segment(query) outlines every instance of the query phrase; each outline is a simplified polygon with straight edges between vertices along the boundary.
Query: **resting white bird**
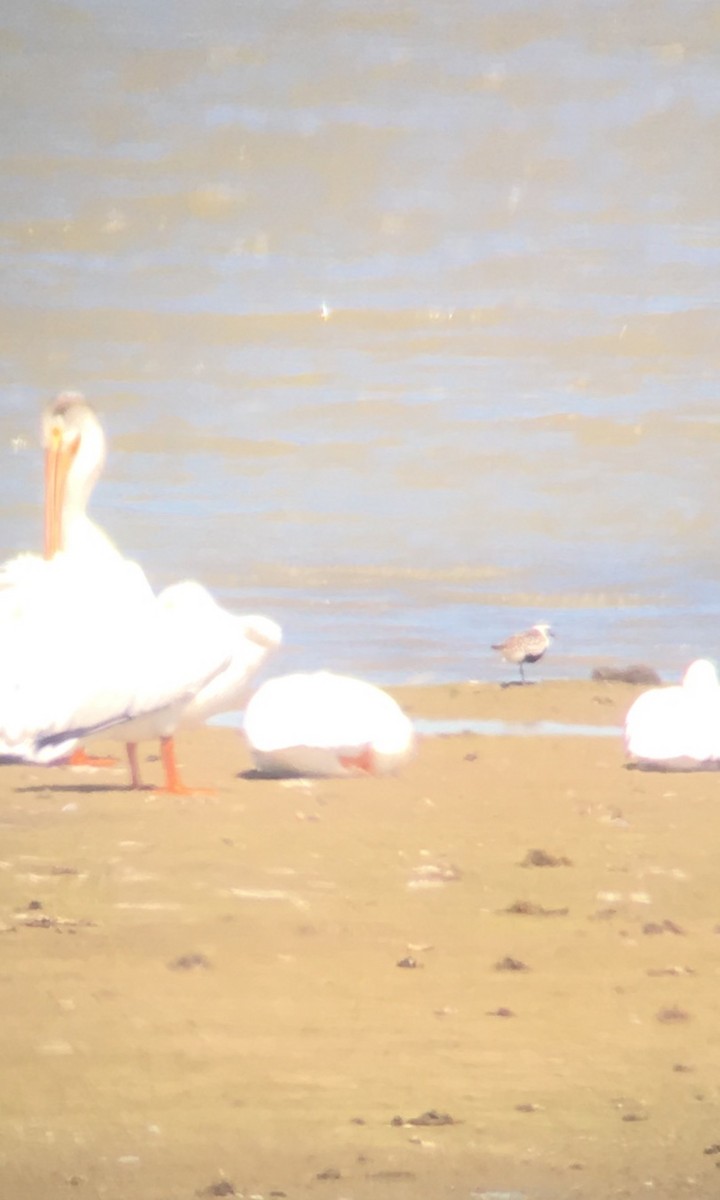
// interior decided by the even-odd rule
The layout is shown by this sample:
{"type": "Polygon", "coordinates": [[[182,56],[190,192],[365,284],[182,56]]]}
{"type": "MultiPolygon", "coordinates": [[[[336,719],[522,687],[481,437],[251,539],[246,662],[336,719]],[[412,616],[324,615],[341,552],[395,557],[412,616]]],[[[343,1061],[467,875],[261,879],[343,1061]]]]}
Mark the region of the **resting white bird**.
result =
{"type": "Polygon", "coordinates": [[[687,668],[681,685],[649,689],[634,701],[625,719],[624,733],[626,753],[642,765],[686,765],[708,764],[720,759],[720,686],[714,664],[706,659],[697,659],[687,668]]]}
{"type": "Polygon", "coordinates": [[[44,416],[44,438],[46,447],[45,558],[23,554],[0,569],[0,755],[32,761],[55,761],[83,739],[107,730],[127,743],[132,786],[141,787],[136,742],[147,737],[160,737],[167,791],[186,792],[176,768],[172,735],[180,725],[193,724],[242,703],[253,675],[282,638],[280,628],[266,617],[236,617],[222,609],[198,583],[176,584],[155,597],[140,567],[123,559],[108,537],[87,516],[86,505],[105,460],[105,438],[96,416],[78,393],[62,393],[44,416]]]}
{"type": "Polygon", "coordinates": [[[376,686],[360,680],[324,671],[301,673],[268,679],[247,703],[244,718],[244,733],[256,767],[262,774],[335,776],[365,773],[380,775],[393,771],[413,755],[416,739],[412,723],[393,698],[376,686]]]}

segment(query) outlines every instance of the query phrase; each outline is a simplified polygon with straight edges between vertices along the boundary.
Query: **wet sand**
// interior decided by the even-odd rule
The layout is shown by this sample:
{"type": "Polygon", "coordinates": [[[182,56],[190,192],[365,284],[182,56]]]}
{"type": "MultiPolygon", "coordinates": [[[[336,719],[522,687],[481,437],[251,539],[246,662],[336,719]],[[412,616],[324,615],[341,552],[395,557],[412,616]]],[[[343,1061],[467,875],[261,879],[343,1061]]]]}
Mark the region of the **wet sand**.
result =
{"type": "MultiPolygon", "coordinates": [[[[423,740],[416,761],[396,778],[278,782],[248,778],[249,756],[235,731],[213,727],[178,739],[186,780],[215,788],[215,794],[182,798],[124,791],[125,769],[1,768],[0,924],[3,1088],[0,1136],[0,1195],[35,1200],[68,1196],[147,1200],[218,1195],[437,1200],[512,1191],[531,1197],[715,1197],[720,1183],[720,885],[713,848],[720,840],[717,774],[654,774],[626,769],[620,738],[451,736],[423,740]]],[[[482,685],[394,691],[414,715],[619,724],[637,688],[589,683],[539,683],[524,689],[482,685]]]]}

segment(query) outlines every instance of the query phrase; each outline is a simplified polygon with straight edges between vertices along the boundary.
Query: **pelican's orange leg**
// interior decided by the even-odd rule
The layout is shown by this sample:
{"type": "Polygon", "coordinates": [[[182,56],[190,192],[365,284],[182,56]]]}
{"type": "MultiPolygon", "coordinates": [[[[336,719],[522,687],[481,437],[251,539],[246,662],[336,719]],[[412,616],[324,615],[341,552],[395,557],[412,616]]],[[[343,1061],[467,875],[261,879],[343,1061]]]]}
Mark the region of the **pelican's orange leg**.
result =
{"type": "Polygon", "coordinates": [[[208,793],[208,789],[198,789],[188,788],[181,780],[175,757],[173,737],[160,738],[161,756],[165,777],[164,785],[160,787],[153,785],[143,784],[140,774],[137,743],[127,743],[126,748],[131,780],[130,787],[135,790],[150,791],[162,791],[177,795],[191,795],[199,793],[208,793]]]}
{"type": "Polygon", "coordinates": [[[88,754],[82,746],[78,746],[73,751],[67,760],[68,765],[75,766],[109,767],[117,765],[118,760],[111,756],[93,756],[88,754]]]}
{"type": "Polygon", "coordinates": [[[208,794],[209,789],[195,788],[189,788],[181,780],[175,757],[174,739],[170,737],[164,737],[160,739],[161,753],[161,758],[165,774],[165,784],[162,790],[177,795],[191,795],[201,793],[208,794]]]}

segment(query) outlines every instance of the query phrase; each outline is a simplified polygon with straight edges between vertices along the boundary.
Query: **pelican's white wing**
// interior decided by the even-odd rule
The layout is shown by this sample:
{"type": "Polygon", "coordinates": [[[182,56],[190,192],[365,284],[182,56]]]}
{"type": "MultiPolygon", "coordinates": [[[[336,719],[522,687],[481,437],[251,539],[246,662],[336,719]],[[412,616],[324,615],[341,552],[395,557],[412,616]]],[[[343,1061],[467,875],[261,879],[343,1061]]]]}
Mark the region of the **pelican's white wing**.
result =
{"type": "Polygon", "coordinates": [[[269,618],[259,615],[237,616],[222,608],[202,586],[194,582],[184,582],[167,588],[158,597],[159,606],[171,613],[182,610],[206,636],[212,633],[225,648],[227,659],[226,667],[216,675],[184,705],[179,722],[184,728],[199,724],[219,713],[241,708],[247,698],[254,677],[270,655],[278,649],[282,640],[281,628],[269,618]]]}
{"type": "Polygon", "coordinates": [[[109,728],[121,729],[124,739],[139,731],[138,723],[151,721],[148,736],[172,732],[180,709],[227,667],[231,655],[225,631],[216,625],[202,626],[193,607],[179,603],[170,609],[160,606],[147,587],[141,572],[111,572],[103,584],[95,578],[83,589],[79,578],[68,578],[66,590],[57,588],[54,607],[39,599],[13,621],[0,622],[0,755],[41,762],[50,761],[68,752],[77,740],[109,728]]]}

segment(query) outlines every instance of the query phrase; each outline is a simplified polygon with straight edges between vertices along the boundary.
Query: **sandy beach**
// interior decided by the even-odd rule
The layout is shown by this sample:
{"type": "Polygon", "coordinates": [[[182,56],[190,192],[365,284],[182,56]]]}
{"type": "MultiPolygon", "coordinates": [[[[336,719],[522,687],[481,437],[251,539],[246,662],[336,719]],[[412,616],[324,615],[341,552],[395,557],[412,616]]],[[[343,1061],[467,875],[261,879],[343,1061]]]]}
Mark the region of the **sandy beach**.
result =
{"type": "MultiPolygon", "coordinates": [[[[246,748],[234,729],[208,728],[177,741],[186,780],[214,791],[185,798],[125,790],[125,766],[96,770],[2,767],[0,897],[3,1096],[0,1138],[0,1194],[29,1200],[68,1196],[147,1200],[223,1195],[366,1200],[499,1196],[561,1198],[716,1197],[720,1183],[720,886],[712,847],[720,838],[718,775],[651,773],[627,769],[619,736],[481,736],[465,733],[422,740],[416,760],[396,778],[280,782],[252,778],[246,748]]],[[[393,690],[412,716],[618,726],[639,687],[560,681],[513,689],[486,684],[393,690]]],[[[146,775],[159,778],[158,763],[146,760],[146,775]]]]}

